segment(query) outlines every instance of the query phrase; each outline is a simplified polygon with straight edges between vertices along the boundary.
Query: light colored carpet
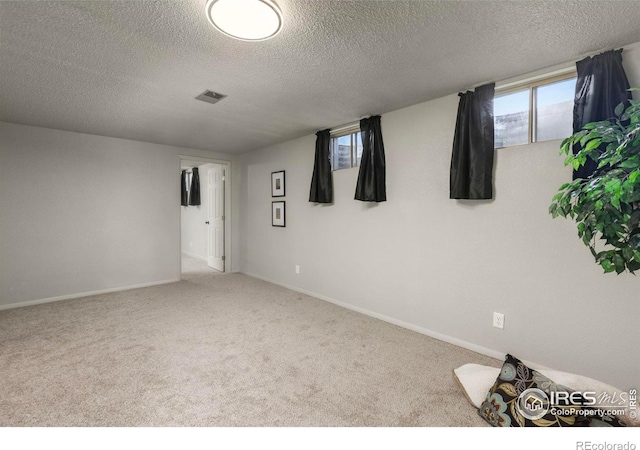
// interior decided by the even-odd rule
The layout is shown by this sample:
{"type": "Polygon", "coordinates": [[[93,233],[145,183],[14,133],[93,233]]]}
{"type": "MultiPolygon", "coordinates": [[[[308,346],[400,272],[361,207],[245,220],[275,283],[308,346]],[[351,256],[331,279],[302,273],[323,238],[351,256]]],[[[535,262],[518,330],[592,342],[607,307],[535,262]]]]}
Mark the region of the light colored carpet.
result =
{"type": "Polygon", "coordinates": [[[196,277],[176,283],[4,311],[0,311],[0,426],[485,426],[452,379],[452,369],[469,362],[499,366],[498,361],[239,273],[196,277]]]}
{"type": "Polygon", "coordinates": [[[188,280],[202,276],[219,275],[223,273],[208,266],[207,262],[182,254],[182,280],[188,280]]]}

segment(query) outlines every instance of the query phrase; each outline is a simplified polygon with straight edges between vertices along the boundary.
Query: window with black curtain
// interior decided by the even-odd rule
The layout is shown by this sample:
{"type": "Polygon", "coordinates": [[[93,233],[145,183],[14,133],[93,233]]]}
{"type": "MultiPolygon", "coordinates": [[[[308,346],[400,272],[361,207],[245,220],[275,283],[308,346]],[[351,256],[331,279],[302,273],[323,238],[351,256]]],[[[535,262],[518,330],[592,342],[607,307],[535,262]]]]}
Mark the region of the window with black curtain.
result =
{"type": "Polygon", "coordinates": [[[309,198],[309,202],[326,203],[333,203],[333,189],[332,170],[330,160],[330,130],[326,129],[316,133],[316,137],[315,159],[309,198]]]}
{"type": "Polygon", "coordinates": [[[460,98],[454,138],[450,171],[450,199],[470,199],[474,200],[489,199],[493,197],[494,130],[493,103],[495,91],[495,84],[492,83],[478,87],[473,91],[459,94],[460,98]]]}
{"type": "MultiPolygon", "coordinates": [[[[611,50],[595,56],[586,58],[576,63],[577,77],[574,106],[573,133],[579,132],[587,123],[605,120],[615,117],[615,106],[631,99],[630,86],[622,64],[622,49],[617,50],[611,50]]],[[[573,179],[590,177],[597,168],[597,162],[589,158],[585,164],[573,172],[573,179]]],[[[574,154],[580,151],[580,147],[576,146],[573,150],[574,154]]]]}
{"type": "Polygon", "coordinates": [[[381,202],[386,201],[386,171],[385,154],[381,128],[381,116],[373,116],[360,120],[360,126],[362,138],[363,149],[356,189],[355,199],[360,201],[381,202]]]}

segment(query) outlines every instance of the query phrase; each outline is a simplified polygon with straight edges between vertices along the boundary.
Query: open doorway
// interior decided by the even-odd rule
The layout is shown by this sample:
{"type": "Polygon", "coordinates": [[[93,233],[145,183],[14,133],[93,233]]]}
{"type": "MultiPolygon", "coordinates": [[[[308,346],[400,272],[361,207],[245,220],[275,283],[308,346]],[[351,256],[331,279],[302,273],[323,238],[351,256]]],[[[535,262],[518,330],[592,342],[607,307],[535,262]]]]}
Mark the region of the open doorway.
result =
{"type": "Polygon", "coordinates": [[[180,159],[181,198],[180,215],[181,228],[180,237],[180,257],[181,279],[189,279],[195,277],[221,274],[230,270],[229,264],[228,225],[229,196],[228,185],[229,163],[200,158],[180,159]]]}

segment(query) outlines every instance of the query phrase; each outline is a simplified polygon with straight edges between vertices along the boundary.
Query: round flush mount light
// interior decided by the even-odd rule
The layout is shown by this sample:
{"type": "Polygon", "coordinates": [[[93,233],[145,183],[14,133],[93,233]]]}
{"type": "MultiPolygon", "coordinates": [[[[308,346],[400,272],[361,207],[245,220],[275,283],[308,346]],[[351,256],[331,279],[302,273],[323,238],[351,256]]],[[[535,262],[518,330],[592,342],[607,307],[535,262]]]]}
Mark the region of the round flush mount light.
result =
{"type": "Polygon", "coordinates": [[[282,12],[274,1],[270,0],[208,0],[206,4],[206,15],[211,24],[222,33],[234,38],[247,41],[259,41],[272,38],[281,30],[283,23],[282,12]]]}

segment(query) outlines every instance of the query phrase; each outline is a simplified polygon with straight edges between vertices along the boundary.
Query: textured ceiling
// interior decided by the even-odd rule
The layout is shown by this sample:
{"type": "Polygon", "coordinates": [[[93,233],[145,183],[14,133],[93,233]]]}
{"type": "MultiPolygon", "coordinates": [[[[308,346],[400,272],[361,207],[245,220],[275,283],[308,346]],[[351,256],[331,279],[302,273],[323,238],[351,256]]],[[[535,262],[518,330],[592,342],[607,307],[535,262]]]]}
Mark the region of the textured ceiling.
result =
{"type": "Polygon", "coordinates": [[[486,81],[496,81],[569,61],[587,53],[640,41],[640,9],[637,1],[512,1],[364,1],[278,0],[285,18],[284,30],[275,38],[264,42],[242,42],[223,36],[208,23],[203,13],[205,0],[178,1],[0,1],[0,117],[2,121],[231,153],[247,151],[353,121],[370,114],[379,114],[452,93],[486,81]],[[193,99],[207,88],[229,96],[214,106],[193,99]]]}

